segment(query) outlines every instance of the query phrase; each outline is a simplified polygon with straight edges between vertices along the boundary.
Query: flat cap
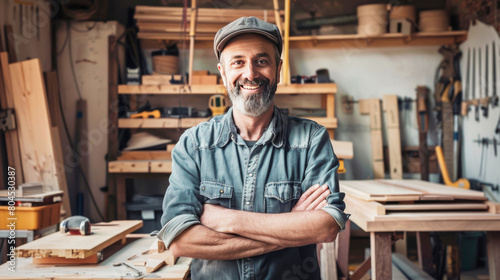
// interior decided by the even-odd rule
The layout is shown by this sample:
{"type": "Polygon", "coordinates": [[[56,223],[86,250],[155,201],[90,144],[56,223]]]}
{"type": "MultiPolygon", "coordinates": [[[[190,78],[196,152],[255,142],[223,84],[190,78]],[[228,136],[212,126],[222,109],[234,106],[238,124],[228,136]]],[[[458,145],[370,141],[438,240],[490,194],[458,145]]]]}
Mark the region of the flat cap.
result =
{"type": "Polygon", "coordinates": [[[214,40],[214,51],[216,56],[219,61],[220,59],[220,55],[222,51],[226,45],[230,40],[236,36],[244,34],[259,34],[264,36],[276,45],[281,55],[283,42],[280,31],[276,25],[272,24],[255,17],[242,17],[228,24],[219,30],[216,34],[214,40]]]}

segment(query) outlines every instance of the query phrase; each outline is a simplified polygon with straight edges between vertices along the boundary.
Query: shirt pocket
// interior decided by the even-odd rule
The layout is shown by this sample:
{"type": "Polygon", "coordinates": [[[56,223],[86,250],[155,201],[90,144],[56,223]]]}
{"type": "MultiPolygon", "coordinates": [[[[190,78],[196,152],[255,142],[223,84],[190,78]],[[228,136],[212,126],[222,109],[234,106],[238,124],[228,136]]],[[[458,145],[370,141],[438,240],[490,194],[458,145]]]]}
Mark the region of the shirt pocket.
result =
{"type": "Polygon", "coordinates": [[[227,185],[222,183],[206,181],[202,181],[200,187],[200,194],[206,198],[205,203],[217,205],[227,208],[232,208],[232,199],[234,190],[233,186],[227,185]]]}
{"type": "Polygon", "coordinates": [[[301,193],[300,182],[286,181],[284,182],[272,182],[266,184],[265,195],[265,207],[266,213],[282,213],[291,211],[292,207],[300,197],[302,192],[301,193]]]}

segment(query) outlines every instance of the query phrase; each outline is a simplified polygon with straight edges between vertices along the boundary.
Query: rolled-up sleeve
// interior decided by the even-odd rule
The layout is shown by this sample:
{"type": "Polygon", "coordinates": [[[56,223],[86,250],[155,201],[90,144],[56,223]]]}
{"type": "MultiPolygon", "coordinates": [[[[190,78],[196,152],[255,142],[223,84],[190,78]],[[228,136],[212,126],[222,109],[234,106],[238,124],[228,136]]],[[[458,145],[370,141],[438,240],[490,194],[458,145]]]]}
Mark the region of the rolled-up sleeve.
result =
{"type": "Polygon", "coordinates": [[[326,198],[327,204],[322,209],[333,217],[338,224],[341,230],[343,230],[350,215],[344,213],[345,205],[344,200],[345,194],[339,191],[339,181],[337,171],[339,167],[339,162],[333,150],[327,130],[323,127],[318,125],[317,129],[312,135],[309,146],[308,157],[308,161],[304,179],[302,182],[303,191],[316,184],[328,184],[331,194],[326,198]]]}
{"type": "Polygon", "coordinates": [[[202,198],[199,193],[200,179],[199,170],[196,159],[196,155],[195,142],[190,139],[189,135],[190,131],[188,130],[181,136],[172,153],[172,172],[169,181],[169,185],[165,194],[163,202],[163,214],[161,218],[161,222],[162,228],[158,234],[158,238],[163,241],[168,249],[175,237],[191,226],[196,224],[200,224],[200,216],[203,210],[202,203],[202,198]]]}

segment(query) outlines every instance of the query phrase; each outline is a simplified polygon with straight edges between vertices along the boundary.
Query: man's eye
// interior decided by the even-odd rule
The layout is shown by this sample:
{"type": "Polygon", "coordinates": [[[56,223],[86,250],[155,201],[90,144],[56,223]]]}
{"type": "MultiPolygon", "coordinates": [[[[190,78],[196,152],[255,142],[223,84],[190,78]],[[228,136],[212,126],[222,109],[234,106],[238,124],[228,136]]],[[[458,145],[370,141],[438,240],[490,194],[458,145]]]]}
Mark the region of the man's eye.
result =
{"type": "Polygon", "coordinates": [[[243,65],[243,62],[241,61],[234,61],[230,64],[237,66],[243,65]]]}
{"type": "Polygon", "coordinates": [[[257,64],[263,65],[267,65],[269,63],[268,60],[262,59],[260,60],[259,61],[258,59],[257,64]]]}

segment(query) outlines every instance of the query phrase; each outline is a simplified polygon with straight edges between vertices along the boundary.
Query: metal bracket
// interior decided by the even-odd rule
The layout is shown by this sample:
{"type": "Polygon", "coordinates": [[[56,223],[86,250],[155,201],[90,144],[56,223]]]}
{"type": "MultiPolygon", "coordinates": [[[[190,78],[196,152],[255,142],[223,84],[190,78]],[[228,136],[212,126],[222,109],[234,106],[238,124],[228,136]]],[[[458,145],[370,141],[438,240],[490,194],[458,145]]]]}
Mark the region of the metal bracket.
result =
{"type": "Polygon", "coordinates": [[[4,131],[8,131],[17,129],[16,128],[16,123],[15,118],[14,109],[6,109],[4,110],[0,110],[0,129],[4,131]]]}

